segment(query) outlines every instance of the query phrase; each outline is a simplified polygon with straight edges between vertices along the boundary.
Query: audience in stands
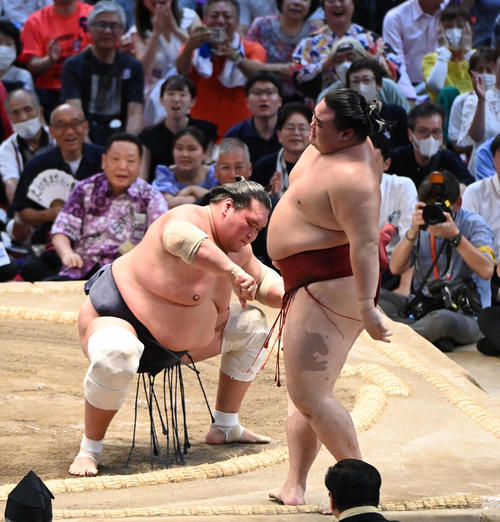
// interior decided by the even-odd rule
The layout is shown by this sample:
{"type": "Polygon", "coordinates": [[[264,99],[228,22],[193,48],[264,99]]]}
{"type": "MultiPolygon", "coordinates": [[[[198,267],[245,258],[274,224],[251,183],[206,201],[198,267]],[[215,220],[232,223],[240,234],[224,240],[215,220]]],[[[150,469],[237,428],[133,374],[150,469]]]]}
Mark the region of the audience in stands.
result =
{"type": "Polygon", "coordinates": [[[200,26],[201,22],[196,12],[188,7],[180,8],[177,0],[166,2],[151,0],[135,0],[135,16],[136,22],[129,32],[132,38],[136,57],[142,62],[145,78],[145,97],[147,98],[155,84],[172,74],[176,74],[175,63],[180,49],[185,44],[195,28],[200,26]]]}
{"type": "Polygon", "coordinates": [[[35,85],[45,117],[49,117],[52,111],[61,102],[61,76],[63,63],[69,57],[85,49],[91,42],[90,36],[87,30],[87,22],[88,16],[93,6],[77,0],[54,0],[53,5],[49,5],[29,16],[24,24],[21,34],[23,45],[21,60],[27,67],[35,79],[35,85]]]}
{"type": "Polygon", "coordinates": [[[266,52],[260,44],[243,40],[237,32],[239,16],[239,5],[237,0],[207,0],[204,7],[204,21],[206,26],[195,29],[177,58],[176,66],[179,73],[189,75],[196,85],[198,94],[191,113],[193,117],[207,120],[217,124],[220,136],[224,136],[228,129],[237,123],[252,116],[246,104],[244,85],[248,77],[255,72],[253,65],[255,61],[265,63],[266,52]]]}
{"type": "Polygon", "coordinates": [[[471,172],[475,172],[475,152],[480,145],[489,138],[493,137],[500,132],[500,47],[493,52],[491,66],[495,72],[495,83],[491,82],[489,78],[485,78],[477,73],[472,72],[472,80],[474,88],[474,92],[470,94],[464,102],[462,113],[462,120],[458,140],[458,144],[468,143],[469,138],[472,142],[473,146],[471,157],[470,168],[471,172]]]}
{"type": "Polygon", "coordinates": [[[137,136],[125,133],[117,133],[109,138],[102,159],[102,172],[94,175],[78,183],[56,218],[51,230],[52,243],[62,262],[62,268],[58,275],[48,279],[53,280],[87,279],[105,264],[112,263],[116,258],[130,250],[140,242],[151,223],[167,211],[168,207],[163,197],[146,182],[139,178],[142,146],[137,136]]]}
{"type": "Polygon", "coordinates": [[[297,102],[291,102],[284,105],[279,112],[276,127],[277,136],[281,147],[278,151],[261,157],[254,165],[251,179],[270,189],[270,195],[274,206],[289,186],[289,175],[303,152],[309,144],[310,125],[312,118],[312,110],[307,106],[297,102]]]}
{"type": "Polygon", "coordinates": [[[30,90],[34,90],[34,83],[31,74],[25,69],[15,65],[16,60],[21,54],[22,46],[19,29],[10,21],[6,19],[0,19],[0,79],[8,92],[18,88],[24,88],[30,90]]]}
{"type": "Polygon", "coordinates": [[[62,96],[64,100],[82,109],[89,123],[89,136],[92,142],[99,145],[104,145],[109,137],[114,133],[126,130],[137,134],[142,128],[143,100],[144,83],[142,66],[140,62],[128,54],[116,48],[123,34],[126,18],[123,8],[110,0],[101,0],[95,6],[88,19],[88,26],[93,45],[65,62],[62,73],[62,96]]]}
{"type": "MultiPolygon", "coordinates": [[[[468,99],[470,92],[466,92],[458,95],[454,98],[449,115],[447,132],[448,136],[448,140],[452,145],[454,150],[459,153],[464,153],[470,156],[472,149],[472,139],[467,136],[463,137],[459,145],[458,141],[463,117],[464,102],[468,99]]],[[[493,56],[494,50],[487,47],[482,47],[472,54],[469,60],[469,75],[475,74],[481,76],[484,84],[487,88],[491,88],[496,83],[495,70],[495,64],[493,56]]],[[[475,157],[474,165],[476,166],[477,162],[475,157]]]]}
{"type": "Polygon", "coordinates": [[[263,156],[279,150],[280,146],[276,132],[276,125],[278,117],[278,111],[282,104],[281,83],[273,73],[259,72],[248,79],[245,85],[245,91],[247,98],[247,104],[251,113],[251,117],[236,124],[226,132],[226,137],[235,137],[246,143],[249,149],[252,163],[263,156]]]}
{"type": "Polygon", "coordinates": [[[407,113],[402,107],[396,104],[386,103],[381,100],[379,94],[382,89],[382,85],[384,70],[378,61],[372,58],[366,58],[364,59],[356,60],[350,67],[347,73],[346,82],[346,87],[351,88],[359,92],[364,97],[368,104],[377,102],[379,116],[388,123],[386,131],[390,140],[390,147],[393,148],[409,144],[407,125],[407,113]]]}
{"type": "Polygon", "coordinates": [[[143,156],[141,177],[151,182],[154,178],[157,165],[170,165],[174,163],[172,151],[172,141],[175,134],[189,126],[199,128],[204,134],[209,143],[209,159],[212,146],[217,139],[217,126],[209,121],[192,118],[189,112],[196,100],[196,89],[190,78],[186,76],[173,75],[166,79],[161,85],[160,98],[166,117],[159,123],[143,130],[139,135],[142,142],[145,147],[143,156]]]}
{"type": "Polygon", "coordinates": [[[411,83],[417,87],[405,92],[409,98],[414,100],[416,95],[425,91],[424,79],[422,69],[422,60],[424,56],[435,51],[437,44],[438,29],[440,22],[441,11],[448,2],[441,0],[408,0],[388,11],[384,18],[382,35],[384,39],[400,57],[411,83]]]}
{"type": "Polygon", "coordinates": [[[298,43],[304,38],[315,32],[323,25],[323,21],[307,19],[309,15],[314,12],[319,4],[318,0],[277,0],[277,6],[279,13],[266,16],[259,15],[253,22],[245,36],[245,40],[258,42],[265,48],[267,56],[265,70],[279,74],[283,85],[283,95],[286,101],[302,97],[296,89],[292,80],[293,74],[297,67],[292,58],[293,52],[298,43]]]}
{"type": "Polygon", "coordinates": [[[418,189],[421,182],[430,172],[445,169],[453,172],[460,182],[468,185],[474,180],[458,154],[450,150],[443,149],[444,117],[444,111],[440,106],[430,103],[424,103],[414,107],[408,115],[408,134],[411,144],[391,150],[391,173],[411,178],[418,189]]]}
{"type": "Polygon", "coordinates": [[[208,142],[202,131],[195,127],[188,127],[176,134],[172,140],[173,148],[173,157],[176,164],[169,166],[161,165],[157,166],[153,187],[163,194],[170,208],[189,203],[193,203],[204,195],[218,183],[214,173],[214,167],[205,165],[204,162],[207,156],[208,142]]]}
{"type": "MultiPolygon", "coordinates": [[[[72,176],[77,180],[85,179],[101,170],[101,157],[103,149],[96,145],[85,143],[88,129],[88,124],[81,110],[69,104],[63,104],[56,108],[51,115],[50,128],[50,133],[57,145],[37,154],[27,163],[19,180],[12,205],[13,211],[18,212],[24,224],[35,227],[31,240],[30,252],[26,258],[20,272],[22,277],[28,281],[39,281],[57,274],[61,267],[61,261],[50,242],[49,232],[52,224],[65,202],[55,199],[47,208],[31,199],[28,193],[31,185],[36,179],[38,175],[49,169],[56,169],[64,172],[72,176]]],[[[50,185],[48,189],[50,195],[50,185]]]]}
{"type": "MultiPolygon", "coordinates": [[[[410,178],[393,174],[389,174],[391,165],[390,152],[390,143],[388,139],[381,131],[370,134],[370,138],[373,144],[377,169],[381,177],[381,203],[379,221],[379,229],[388,224],[393,225],[395,229],[391,243],[386,247],[389,259],[395,247],[404,236],[411,226],[412,216],[417,200],[417,192],[414,184],[410,178]]],[[[405,295],[410,295],[413,272],[412,268],[399,276],[391,273],[389,268],[382,273],[382,286],[386,289],[405,295]]]]}
{"type": "Polygon", "coordinates": [[[379,59],[392,79],[397,81],[401,78],[404,84],[409,81],[404,70],[400,70],[401,60],[395,51],[378,35],[352,22],[354,7],[353,0],[346,0],[342,2],[328,1],[324,4],[326,24],[312,36],[307,37],[301,41],[294,52],[293,58],[301,67],[294,76],[298,88],[306,95],[315,99],[321,90],[339,80],[332,58],[332,47],[337,40],[344,36],[349,36],[360,41],[364,48],[379,59]]]}
{"type": "Polygon", "coordinates": [[[469,65],[468,60],[473,53],[472,44],[472,32],[470,14],[468,10],[458,5],[450,4],[443,11],[440,18],[441,22],[438,29],[438,45],[435,51],[424,56],[422,63],[424,78],[431,101],[435,102],[444,87],[453,87],[453,98],[458,94],[462,94],[472,89],[472,84],[469,72],[469,65]]]}

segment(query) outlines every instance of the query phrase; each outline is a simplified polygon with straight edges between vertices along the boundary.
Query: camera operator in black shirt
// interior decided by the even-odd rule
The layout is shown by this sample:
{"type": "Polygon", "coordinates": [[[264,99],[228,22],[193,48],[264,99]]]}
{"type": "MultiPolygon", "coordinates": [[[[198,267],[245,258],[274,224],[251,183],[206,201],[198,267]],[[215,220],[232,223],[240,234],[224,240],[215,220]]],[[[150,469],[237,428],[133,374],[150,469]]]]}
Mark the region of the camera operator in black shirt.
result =
{"type": "Polygon", "coordinates": [[[476,213],[461,209],[460,184],[450,171],[430,173],[421,183],[418,190],[419,201],[413,214],[411,227],[392,253],[390,267],[392,273],[399,274],[405,271],[411,266],[416,266],[412,284],[413,292],[409,297],[382,291],[380,303],[381,308],[394,320],[408,324],[416,331],[443,351],[452,351],[456,345],[474,343],[480,338],[480,332],[476,319],[481,308],[489,304],[491,297],[489,280],[494,270],[493,234],[484,219],[476,213]]]}

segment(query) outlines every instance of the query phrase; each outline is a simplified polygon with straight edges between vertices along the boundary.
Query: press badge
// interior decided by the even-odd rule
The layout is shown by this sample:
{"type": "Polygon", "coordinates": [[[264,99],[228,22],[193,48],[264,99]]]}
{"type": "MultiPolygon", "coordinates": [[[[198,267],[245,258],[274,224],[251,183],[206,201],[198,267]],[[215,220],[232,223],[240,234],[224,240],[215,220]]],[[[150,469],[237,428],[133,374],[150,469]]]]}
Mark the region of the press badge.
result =
{"type": "Polygon", "coordinates": [[[123,72],[122,79],[126,80],[131,78],[131,70],[128,68],[127,68],[123,70],[123,72]]]}

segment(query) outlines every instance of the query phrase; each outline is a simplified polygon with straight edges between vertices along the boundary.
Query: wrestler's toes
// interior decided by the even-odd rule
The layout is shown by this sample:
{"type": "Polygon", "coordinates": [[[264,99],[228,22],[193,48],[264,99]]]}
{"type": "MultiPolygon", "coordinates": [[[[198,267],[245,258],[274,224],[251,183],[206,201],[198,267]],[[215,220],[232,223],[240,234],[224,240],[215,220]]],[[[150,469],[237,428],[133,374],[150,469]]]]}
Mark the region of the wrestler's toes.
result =
{"type": "Polygon", "coordinates": [[[243,443],[266,444],[270,443],[272,441],[271,437],[259,434],[245,428],[243,428],[243,431],[238,442],[243,443]]]}
{"type": "Polygon", "coordinates": [[[320,514],[325,515],[332,515],[333,513],[332,509],[330,505],[331,504],[326,504],[322,506],[320,506],[320,508],[318,510],[320,514]]]}
{"type": "Polygon", "coordinates": [[[69,472],[71,475],[83,477],[95,477],[98,473],[97,465],[94,459],[86,456],[77,456],[74,460],[69,469],[69,472]]]}

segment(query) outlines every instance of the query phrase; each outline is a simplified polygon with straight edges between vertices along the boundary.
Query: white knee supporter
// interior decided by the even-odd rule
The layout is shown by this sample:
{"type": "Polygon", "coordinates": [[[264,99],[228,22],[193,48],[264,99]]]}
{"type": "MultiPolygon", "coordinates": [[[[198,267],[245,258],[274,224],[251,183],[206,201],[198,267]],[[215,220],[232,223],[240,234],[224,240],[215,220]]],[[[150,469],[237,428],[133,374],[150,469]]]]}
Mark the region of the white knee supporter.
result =
{"type": "Polygon", "coordinates": [[[267,336],[268,330],[267,323],[264,313],[258,308],[249,305],[243,310],[239,304],[232,303],[230,316],[223,334],[220,370],[227,375],[238,381],[253,381],[265,359],[266,351],[262,346],[267,336]]]}
{"type": "Polygon", "coordinates": [[[122,327],[114,326],[99,329],[89,338],[88,347],[88,352],[90,360],[90,365],[84,380],[84,395],[88,402],[95,407],[106,410],[118,410],[123,403],[128,392],[129,386],[137,371],[144,346],[128,329],[122,327]]]}

